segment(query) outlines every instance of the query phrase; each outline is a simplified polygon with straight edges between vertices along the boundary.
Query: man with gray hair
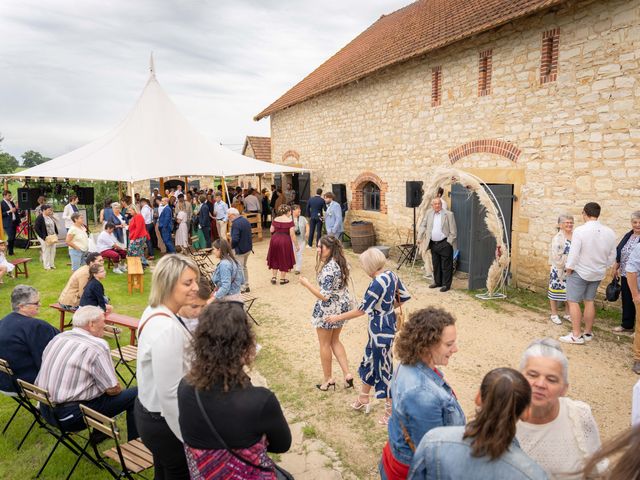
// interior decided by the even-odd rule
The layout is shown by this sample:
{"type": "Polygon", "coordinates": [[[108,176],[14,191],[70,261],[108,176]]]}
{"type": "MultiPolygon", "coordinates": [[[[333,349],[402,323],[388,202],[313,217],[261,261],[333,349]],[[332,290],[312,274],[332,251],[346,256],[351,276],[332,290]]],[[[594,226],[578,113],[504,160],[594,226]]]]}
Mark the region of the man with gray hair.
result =
{"type": "MultiPolygon", "coordinates": [[[[40,369],[43,352],[48,344],[60,331],[45,321],[35,318],[39,311],[40,301],[40,294],[35,288],[25,285],[17,285],[12,292],[11,297],[12,312],[0,320],[0,356],[8,362],[16,377],[32,383],[35,379],[40,369]]],[[[16,392],[16,387],[12,379],[4,374],[0,374],[0,390],[6,392],[16,392]]]]}
{"type": "Polygon", "coordinates": [[[123,411],[127,411],[127,433],[129,441],[138,437],[133,414],[134,403],[137,396],[137,387],[124,390],[118,381],[111,357],[109,345],[103,338],[105,321],[105,313],[97,306],[82,306],[73,314],[73,329],[59,334],[44,350],[41,369],[36,380],[36,385],[49,391],[52,402],[56,405],[53,411],[42,404],[41,411],[46,420],[55,425],[54,415],[58,418],[63,429],[72,432],[82,430],[86,428],[79,406],[83,404],[111,418],[123,411]]]}

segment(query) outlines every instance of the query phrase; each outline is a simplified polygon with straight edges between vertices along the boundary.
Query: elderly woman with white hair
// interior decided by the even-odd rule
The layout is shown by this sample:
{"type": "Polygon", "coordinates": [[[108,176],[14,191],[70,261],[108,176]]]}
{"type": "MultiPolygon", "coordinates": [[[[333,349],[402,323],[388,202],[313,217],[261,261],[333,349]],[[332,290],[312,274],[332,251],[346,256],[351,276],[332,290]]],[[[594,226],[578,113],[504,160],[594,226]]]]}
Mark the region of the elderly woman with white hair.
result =
{"type": "Polygon", "coordinates": [[[563,323],[558,314],[558,302],[565,302],[565,313],[563,318],[570,322],[570,318],[566,296],[566,283],[565,266],[570,248],[571,244],[574,222],[573,216],[565,214],[559,215],[557,226],[558,232],[552,239],[549,256],[549,263],[551,266],[548,290],[548,295],[551,311],[550,319],[554,324],[559,325],[563,323]]]}
{"type": "Polygon", "coordinates": [[[626,274],[626,266],[632,252],[636,247],[640,241],[640,211],[634,211],[631,216],[631,225],[632,229],[623,236],[616,249],[616,262],[614,266],[614,276],[620,278],[621,284],[622,313],[620,325],[613,328],[613,333],[633,333],[635,328],[636,307],[633,301],[626,274]]]}
{"type": "Polygon", "coordinates": [[[385,414],[378,423],[386,425],[391,415],[391,381],[393,373],[393,343],[397,329],[395,307],[407,301],[411,298],[408,292],[396,274],[385,268],[386,258],[380,250],[371,247],[360,255],[360,261],[364,270],[372,279],[361,304],[356,308],[342,314],[327,317],[325,321],[331,323],[357,318],[366,314],[369,320],[368,331],[368,340],[358,372],[363,383],[360,394],[351,407],[356,410],[364,409],[367,414],[370,409],[370,390],[374,389],[376,398],[386,400],[385,414]]]}
{"type": "Polygon", "coordinates": [[[136,405],[136,420],[141,439],[153,455],[155,478],[164,479],[190,479],[178,419],[178,404],[177,393],[178,385],[188,370],[188,349],[192,334],[178,312],[184,306],[197,303],[199,288],[199,269],[191,258],[176,254],[167,254],[159,261],[154,269],[148,308],[143,312],[138,329],[137,377],[139,396],[136,405]]]}
{"type": "Polygon", "coordinates": [[[551,478],[575,479],[582,478],[577,472],[582,469],[586,461],[601,445],[598,428],[590,408],[586,403],[565,397],[569,386],[568,379],[568,361],[557,340],[546,338],[532,342],[525,351],[521,359],[520,370],[530,383],[532,390],[531,403],[528,416],[517,423],[517,438],[522,449],[533,459],[544,468],[551,478]]]}

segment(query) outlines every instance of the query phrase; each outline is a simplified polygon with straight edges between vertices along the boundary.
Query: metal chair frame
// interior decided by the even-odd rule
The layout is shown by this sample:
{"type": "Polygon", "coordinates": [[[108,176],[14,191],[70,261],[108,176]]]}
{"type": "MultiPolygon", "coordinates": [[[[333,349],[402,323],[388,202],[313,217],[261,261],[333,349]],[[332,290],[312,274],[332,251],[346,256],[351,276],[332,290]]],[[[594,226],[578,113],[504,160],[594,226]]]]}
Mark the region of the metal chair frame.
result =
{"type": "MultiPolygon", "coordinates": [[[[112,336],[115,340],[117,348],[111,351],[112,357],[117,360],[114,368],[118,376],[123,382],[127,389],[136,378],[136,371],[130,364],[131,360],[125,360],[123,351],[119,339],[119,334],[121,333],[121,329],[115,327],[110,325],[105,325],[104,330],[112,336]],[[127,381],[125,377],[119,372],[118,367],[123,364],[131,375],[130,379],[127,381]],[[117,357],[115,354],[117,351],[117,357]]],[[[133,346],[137,349],[137,347],[133,346]]]]}
{"type": "Polygon", "coordinates": [[[27,398],[25,397],[16,380],[17,380],[14,373],[11,368],[8,361],[0,358],[0,372],[5,374],[10,377],[13,384],[15,392],[3,392],[7,396],[13,399],[17,404],[16,408],[8,421],[2,431],[3,436],[21,409],[25,409],[33,416],[33,420],[28,429],[22,438],[18,445],[17,450],[20,450],[26,439],[33,429],[37,422],[37,416],[33,413],[34,408],[27,398]]]}
{"type": "Polygon", "coordinates": [[[76,432],[67,432],[63,429],[60,421],[54,409],[55,405],[51,400],[48,390],[36,386],[18,378],[17,382],[25,396],[30,402],[35,401],[50,408],[54,419],[55,425],[50,424],[42,415],[40,411],[33,404],[34,413],[38,419],[38,424],[56,439],[55,444],[37,474],[35,478],[39,478],[43,472],[59,445],[63,445],[77,457],[66,478],[68,480],[72,475],[82,457],[86,457],[90,461],[96,466],[102,470],[102,467],[99,461],[91,456],[87,449],[91,442],[89,437],[85,437],[76,432]],[[84,446],[81,447],[74,437],[84,441],[84,446]]]}

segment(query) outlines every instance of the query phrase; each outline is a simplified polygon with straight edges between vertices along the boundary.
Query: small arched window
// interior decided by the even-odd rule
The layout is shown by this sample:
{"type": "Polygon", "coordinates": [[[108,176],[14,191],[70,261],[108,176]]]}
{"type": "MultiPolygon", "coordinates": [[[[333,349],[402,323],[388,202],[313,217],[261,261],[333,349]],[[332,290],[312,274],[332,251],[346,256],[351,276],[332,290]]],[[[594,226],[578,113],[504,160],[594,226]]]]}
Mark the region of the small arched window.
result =
{"type": "Polygon", "coordinates": [[[363,204],[364,210],[376,211],[380,211],[380,189],[375,183],[371,182],[367,182],[363,188],[363,204]]]}

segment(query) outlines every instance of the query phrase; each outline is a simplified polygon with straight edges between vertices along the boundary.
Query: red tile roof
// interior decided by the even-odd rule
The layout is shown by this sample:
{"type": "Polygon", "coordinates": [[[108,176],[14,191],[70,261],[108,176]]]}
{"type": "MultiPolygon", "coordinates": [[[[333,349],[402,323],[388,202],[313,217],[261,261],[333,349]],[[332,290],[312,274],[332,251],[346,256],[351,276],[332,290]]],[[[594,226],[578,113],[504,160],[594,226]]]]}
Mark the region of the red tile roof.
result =
{"type": "Polygon", "coordinates": [[[264,161],[271,162],[271,141],[270,137],[247,136],[245,142],[242,152],[243,156],[245,154],[247,149],[248,145],[251,145],[253,151],[256,159],[264,161]]]}
{"type": "Polygon", "coordinates": [[[504,24],[508,22],[566,2],[567,0],[419,0],[388,15],[384,15],[366,30],[255,117],[256,121],[286,108],[360,79],[382,69],[408,60],[504,24]]]}

